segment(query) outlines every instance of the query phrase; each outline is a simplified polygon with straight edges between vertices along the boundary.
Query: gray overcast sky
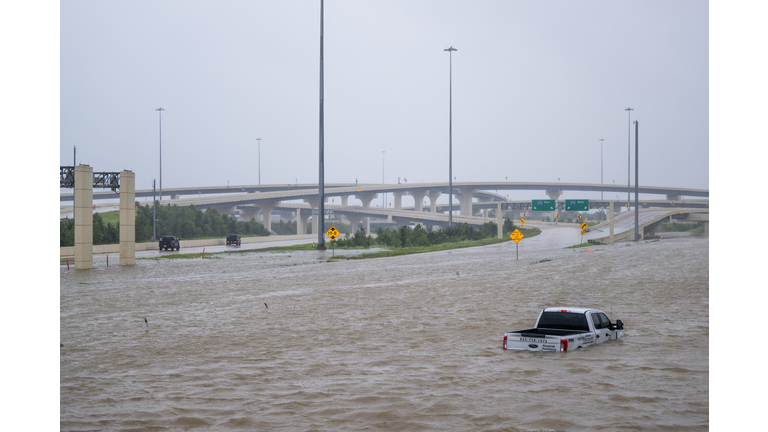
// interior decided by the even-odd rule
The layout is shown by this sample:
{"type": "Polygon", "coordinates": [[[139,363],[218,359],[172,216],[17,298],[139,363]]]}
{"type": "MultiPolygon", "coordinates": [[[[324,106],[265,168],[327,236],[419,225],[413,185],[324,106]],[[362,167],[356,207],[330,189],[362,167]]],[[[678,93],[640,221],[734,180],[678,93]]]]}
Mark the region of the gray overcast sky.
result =
{"type": "MultiPolygon", "coordinates": [[[[707,1],[538,1],[356,1],[330,0],[325,2],[325,182],[381,183],[383,167],[386,183],[396,183],[399,176],[413,182],[448,181],[449,55],[444,49],[454,45],[453,62],[453,171],[457,181],[527,181],[600,182],[600,141],[603,137],[604,183],[627,184],[628,106],[640,124],[640,185],[709,188],[709,7],[707,1]]],[[[261,183],[317,183],[318,175],[319,49],[320,1],[284,1],[69,1],[60,3],[60,165],[71,165],[75,145],[79,163],[88,163],[97,171],[134,170],[138,189],[151,188],[153,178],[159,178],[159,107],[163,107],[162,120],[163,187],[258,184],[257,138],[261,138],[261,183]]],[[[634,184],[634,131],[632,127],[632,180],[634,184]]]]}

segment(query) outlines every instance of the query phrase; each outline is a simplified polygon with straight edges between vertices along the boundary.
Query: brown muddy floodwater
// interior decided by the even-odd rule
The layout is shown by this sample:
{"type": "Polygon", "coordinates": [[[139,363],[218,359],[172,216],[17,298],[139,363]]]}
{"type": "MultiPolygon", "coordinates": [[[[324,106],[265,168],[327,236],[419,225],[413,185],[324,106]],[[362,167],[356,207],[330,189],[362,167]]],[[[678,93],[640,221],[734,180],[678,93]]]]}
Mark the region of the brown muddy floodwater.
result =
{"type": "Polygon", "coordinates": [[[522,251],[515,261],[515,243],[393,258],[327,262],[332,252],[218,254],[218,259],[140,260],[132,267],[101,266],[83,271],[60,269],[60,430],[260,430],[279,431],[396,430],[409,431],[568,430],[707,430],[709,426],[709,239],[679,238],[631,245],[597,246],[593,252],[558,249],[522,251]],[[533,326],[540,309],[549,306],[597,307],[625,323],[625,338],[572,352],[538,353],[501,350],[504,332],[533,326]]]}

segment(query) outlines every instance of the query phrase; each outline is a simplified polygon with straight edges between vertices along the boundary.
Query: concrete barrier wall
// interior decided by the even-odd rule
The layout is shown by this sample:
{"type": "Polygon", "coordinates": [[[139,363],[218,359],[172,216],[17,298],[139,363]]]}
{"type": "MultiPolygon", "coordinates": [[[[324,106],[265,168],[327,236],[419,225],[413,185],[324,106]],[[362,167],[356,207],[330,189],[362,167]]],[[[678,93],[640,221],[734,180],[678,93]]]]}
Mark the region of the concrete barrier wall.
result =
{"type": "MultiPolygon", "coordinates": [[[[309,234],[307,235],[285,235],[257,237],[241,237],[241,244],[260,243],[269,242],[299,240],[313,239],[317,238],[315,234],[309,234]]],[[[226,245],[226,238],[220,239],[188,240],[180,240],[180,246],[182,250],[185,248],[213,246],[218,245],[226,245]]],[[[112,244],[108,245],[93,245],[93,254],[119,253],[120,244],[112,244]]],[[[135,251],[158,250],[158,242],[148,242],[146,243],[135,243],[135,251]]],[[[60,247],[60,257],[74,256],[74,247],[60,247]]]]}

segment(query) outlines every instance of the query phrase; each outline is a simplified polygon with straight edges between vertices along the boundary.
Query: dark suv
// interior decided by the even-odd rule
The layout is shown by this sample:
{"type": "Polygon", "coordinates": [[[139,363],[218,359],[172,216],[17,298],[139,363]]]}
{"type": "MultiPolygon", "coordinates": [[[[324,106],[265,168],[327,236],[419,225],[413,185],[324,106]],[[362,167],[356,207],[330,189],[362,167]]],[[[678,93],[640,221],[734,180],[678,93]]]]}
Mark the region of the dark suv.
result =
{"type": "Polygon", "coordinates": [[[164,250],[162,249],[169,250],[167,249],[174,250],[172,249],[180,250],[180,242],[178,238],[174,236],[164,236],[159,242],[159,250],[164,250]]]}
{"type": "Polygon", "coordinates": [[[241,244],[241,239],[239,235],[235,234],[230,234],[226,239],[226,243],[227,245],[234,244],[238,246],[242,245],[241,244]]]}

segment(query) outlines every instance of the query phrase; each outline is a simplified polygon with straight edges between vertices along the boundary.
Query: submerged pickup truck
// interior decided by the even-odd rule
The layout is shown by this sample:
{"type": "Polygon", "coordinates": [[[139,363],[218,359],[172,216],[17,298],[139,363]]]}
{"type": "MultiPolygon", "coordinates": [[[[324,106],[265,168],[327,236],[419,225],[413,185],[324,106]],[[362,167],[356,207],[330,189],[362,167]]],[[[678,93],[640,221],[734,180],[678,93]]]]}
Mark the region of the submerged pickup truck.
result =
{"type": "Polygon", "coordinates": [[[503,349],[542,351],[570,351],[612,339],[623,337],[623,321],[617,320],[615,324],[611,322],[603,311],[595,309],[566,307],[550,307],[542,310],[537,320],[535,328],[506,332],[503,341],[503,349]]]}

